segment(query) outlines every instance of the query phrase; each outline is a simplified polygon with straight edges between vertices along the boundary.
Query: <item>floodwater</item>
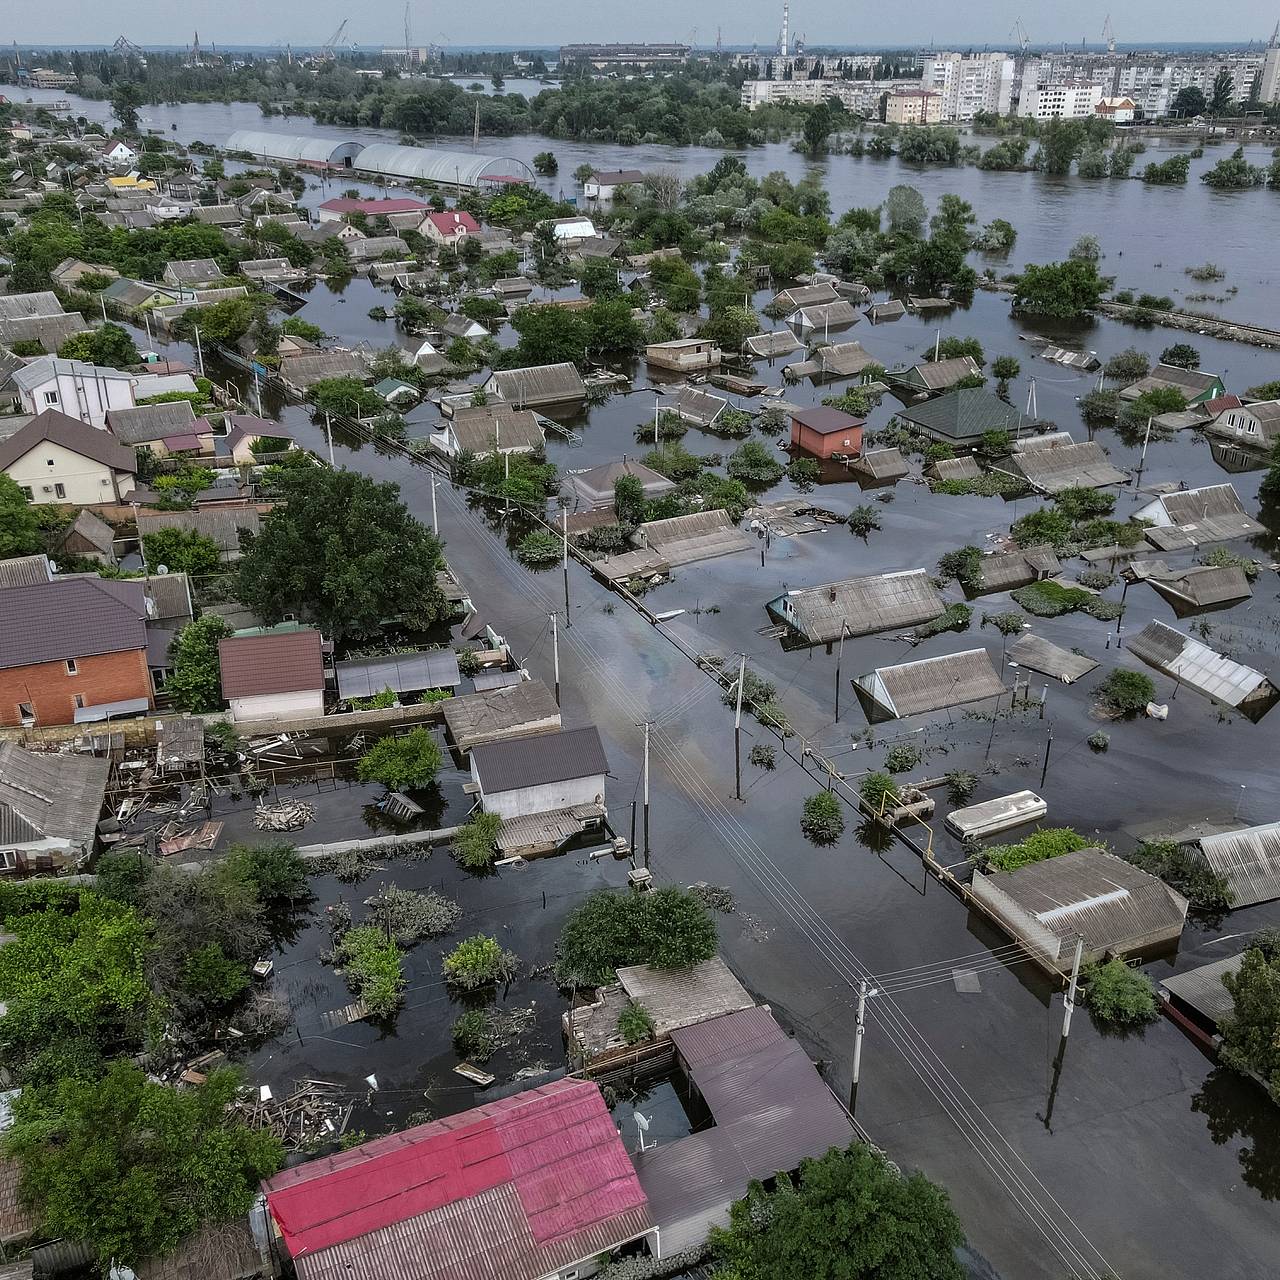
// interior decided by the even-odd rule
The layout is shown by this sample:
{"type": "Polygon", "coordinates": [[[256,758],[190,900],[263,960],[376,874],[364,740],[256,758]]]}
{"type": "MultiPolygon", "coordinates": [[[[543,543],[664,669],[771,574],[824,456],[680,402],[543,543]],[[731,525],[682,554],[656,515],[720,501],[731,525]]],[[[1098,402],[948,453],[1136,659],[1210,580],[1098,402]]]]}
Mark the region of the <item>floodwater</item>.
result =
{"type": "MultiPolygon", "coordinates": [[[[613,768],[608,803],[620,830],[639,791],[644,721],[653,722],[652,868],[662,882],[707,881],[732,888],[738,911],[721,919],[723,946],[737,973],[800,1038],[839,1092],[848,1088],[856,982],[866,972],[893,990],[870,1001],[857,1117],[900,1165],[919,1168],[948,1187],[974,1246],[1008,1280],[1114,1273],[1135,1280],[1209,1275],[1249,1280],[1274,1273],[1280,1178],[1277,1111],[1256,1086],[1217,1068],[1167,1020],[1129,1037],[1102,1034],[1082,1012],[1060,1059],[1061,997],[1037,970],[988,958],[1006,939],[924,875],[918,858],[900,845],[852,828],[831,848],[812,848],[797,829],[802,800],[822,783],[820,768],[779,751],[774,772],[745,768],[743,802],[734,800],[732,717],[715,687],[662,633],[666,629],[700,651],[741,652],[774,681],[795,726],[851,777],[880,765],[895,738],[920,743],[929,775],[966,767],[981,776],[975,801],[1030,786],[1047,799],[1050,825],[1072,825],[1124,850],[1151,824],[1274,820],[1280,710],[1252,724],[1153,674],[1169,719],[1103,723],[1090,691],[1117,664],[1141,669],[1122,644],[1153,617],[1190,630],[1148,586],[1130,587],[1123,629],[1079,615],[1033,623],[1036,632],[1100,660],[1100,669],[1075,685],[1049,688],[1045,710],[993,721],[959,711],[877,727],[871,741],[848,679],[877,665],[983,645],[1001,661],[1001,639],[980,618],[1012,607],[1001,594],[976,600],[971,630],[932,638],[914,650],[883,636],[845,642],[840,720],[834,717],[835,657],[820,649],[787,651],[766,635],[765,602],[782,590],[860,573],[933,565],[943,551],[999,533],[1040,500],[947,498],[906,480],[877,508],[883,527],[863,542],[839,527],[733,556],[685,568],[647,599],[653,609],[687,611],[655,630],[573,565],[568,620],[560,635],[566,725],[598,724],[613,768]],[[952,968],[977,969],[980,992],[957,991],[952,968]],[[1111,734],[1108,752],[1094,755],[1084,740],[1099,727],[1111,734]]],[[[823,164],[835,209],[878,201],[894,181],[912,180],[932,203],[948,189],[971,198],[981,218],[1008,217],[1021,233],[1012,263],[1061,257],[1080,233],[1097,234],[1121,282],[1154,293],[1188,289],[1181,268],[1213,258],[1236,288],[1223,311],[1267,324],[1277,268],[1270,253],[1280,205],[1269,191],[1217,195],[1195,181],[1183,190],[942,169],[908,175],[897,163],[835,157],[823,164]]],[[[313,963],[327,932],[317,919],[280,963],[284,983],[296,962],[300,1026],[253,1062],[265,1078],[380,1078],[360,1125],[470,1105],[472,1093],[453,1078],[447,1028],[455,1013],[437,983],[440,942],[410,952],[410,996],[393,1034],[364,1023],[324,1039],[318,1015],[346,1002],[343,980],[313,963]]],[[[529,966],[549,964],[559,916],[583,890],[621,878],[616,864],[581,865],[572,855],[473,882],[440,853],[386,873],[404,888],[431,883],[459,901],[476,927],[501,934],[529,966]]],[[[559,574],[529,575],[511,559],[503,536],[442,483],[439,514],[451,564],[535,676],[550,678],[549,610],[564,607],[559,574]]],[[[969,309],[848,332],[885,364],[925,351],[936,332],[978,336],[989,357],[1011,352],[1023,362],[1010,396],[1021,407],[1035,378],[1039,413],[1084,439],[1075,401],[1094,380],[1036,359],[1004,296],[979,293],[969,309]]],[[[563,470],[641,451],[634,430],[652,417],[643,365],[634,390],[573,419],[581,447],[550,439],[548,454],[563,470]]],[[[1264,566],[1250,601],[1203,618],[1208,643],[1274,674],[1280,582],[1264,566]]],[[[1185,432],[1148,450],[1143,484],[1232,482],[1253,511],[1260,472],[1224,470],[1203,438],[1185,432]]],[[[1153,978],[1228,954],[1280,912],[1275,903],[1188,925],[1176,957],[1145,957],[1153,978]]],[[[393,326],[366,320],[374,290],[357,280],[339,295],[317,284],[302,314],[347,340],[393,341],[393,326]]],[[[340,440],[337,462],[398,483],[412,510],[430,519],[431,477],[402,459],[340,440]]],[[[1195,337],[1204,367],[1220,372],[1233,391],[1280,375],[1276,353],[1195,337]]],[[[565,175],[578,163],[710,167],[719,152],[555,146],[565,175]]],[[[1104,358],[1131,343],[1153,355],[1185,335],[1100,321],[1069,335],[1104,358]]],[[[209,139],[261,123],[252,106],[172,108],[180,137],[209,139]]],[[[529,1058],[555,1060],[558,996],[547,981],[532,977],[509,998],[539,1004],[529,1058]]],[[[876,497],[847,479],[820,487],[813,499],[840,512],[876,497]]],[[[805,170],[802,158],[779,146],[744,154],[753,172],[805,170]]],[[[1096,433],[1118,467],[1135,472],[1140,451],[1110,431],[1096,433]]],[[[322,452],[324,431],[296,407],[283,412],[301,438],[322,452]]],[[[318,902],[376,892],[377,877],[356,889],[317,881],[318,902]]],[[[684,445],[708,455],[734,446],[693,430],[684,445]]],[[[1274,530],[1246,549],[1268,566],[1275,558],[1274,530]]],[[[528,137],[486,145],[522,155],[547,143],[528,137]]],[[[962,859],[938,822],[935,849],[943,863],[962,859]]],[[[810,404],[833,391],[801,385],[787,399],[810,404]]],[[[1116,511],[1126,517],[1143,499],[1125,488],[1116,511]]],[[[758,368],[776,386],[781,369],[758,368]]]]}

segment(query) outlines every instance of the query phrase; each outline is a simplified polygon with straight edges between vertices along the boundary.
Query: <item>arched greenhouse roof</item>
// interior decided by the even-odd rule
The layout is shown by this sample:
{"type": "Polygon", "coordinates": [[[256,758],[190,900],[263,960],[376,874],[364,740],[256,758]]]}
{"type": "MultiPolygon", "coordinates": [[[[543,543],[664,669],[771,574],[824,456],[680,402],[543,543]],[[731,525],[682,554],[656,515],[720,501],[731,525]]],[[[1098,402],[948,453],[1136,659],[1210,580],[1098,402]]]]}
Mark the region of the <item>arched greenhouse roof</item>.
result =
{"type": "Polygon", "coordinates": [[[534,176],[530,167],[518,159],[386,144],[372,144],[365,147],[354,162],[354,167],[362,172],[405,179],[477,187],[483,182],[517,181],[532,182],[534,176]]]}
{"type": "Polygon", "coordinates": [[[265,159],[303,164],[343,166],[354,160],[364,147],[361,142],[303,135],[289,135],[263,131],[239,130],[232,133],[225,143],[225,150],[245,152],[265,159]]]}

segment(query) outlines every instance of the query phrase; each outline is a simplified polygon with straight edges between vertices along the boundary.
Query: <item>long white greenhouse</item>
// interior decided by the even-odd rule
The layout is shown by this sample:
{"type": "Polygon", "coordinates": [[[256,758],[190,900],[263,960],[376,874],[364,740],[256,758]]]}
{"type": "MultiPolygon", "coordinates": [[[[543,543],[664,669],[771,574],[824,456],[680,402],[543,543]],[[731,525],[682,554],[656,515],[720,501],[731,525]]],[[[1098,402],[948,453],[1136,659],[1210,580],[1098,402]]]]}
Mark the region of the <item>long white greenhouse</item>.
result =
{"type": "Polygon", "coordinates": [[[366,146],[361,142],[302,135],[289,135],[263,131],[239,130],[232,133],[224,145],[226,151],[248,153],[262,160],[317,167],[352,168],[355,158],[366,146]]]}
{"type": "Polygon", "coordinates": [[[372,144],[364,147],[356,158],[353,166],[362,173],[395,178],[476,188],[484,185],[516,182],[531,183],[534,178],[532,170],[523,162],[514,158],[489,156],[467,152],[453,152],[388,144],[372,144]]]}

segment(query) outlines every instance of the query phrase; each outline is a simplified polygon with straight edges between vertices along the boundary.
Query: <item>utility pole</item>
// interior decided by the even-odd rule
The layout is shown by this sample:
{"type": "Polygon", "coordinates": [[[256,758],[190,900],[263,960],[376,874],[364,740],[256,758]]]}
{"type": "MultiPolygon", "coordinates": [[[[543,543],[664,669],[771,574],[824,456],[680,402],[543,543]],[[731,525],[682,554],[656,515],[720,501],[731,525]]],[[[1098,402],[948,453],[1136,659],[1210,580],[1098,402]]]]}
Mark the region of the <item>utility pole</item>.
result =
{"type": "Polygon", "coordinates": [[[205,369],[202,351],[200,332],[198,327],[194,327],[194,332],[199,372],[202,377],[205,376],[205,369]]]}
{"type": "Polygon", "coordinates": [[[1048,730],[1040,784],[1043,788],[1045,781],[1053,738],[1052,733],[1052,724],[1050,723],[1048,730]]]}
{"type": "Polygon", "coordinates": [[[651,723],[646,721],[644,727],[645,732],[643,766],[643,827],[644,849],[644,866],[648,869],[650,856],[650,736],[651,723]]]}
{"type": "MultiPolygon", "coordinates": [[[[332,433],[331,415],[329,411],[325,412],[326,435],[329,459],[331,469],[335,467],[332,433]]],[[[438,534],[438,527],[436,531],[438,534]]]]}
{"type": "Polygon", "coordinates": [[[1084,939],[1082,935],[1076,934],[1072,971],[1068,987],[1064,1000],[1064,1014],[1062,1036],[1064,1043],[1069,1034],[1078,988],[1078,980],[1082,957],[1084,939]]]}
{"type": "Polygon", "coordinates": [[[437,499],[436,489],[437,477],[434,470],[431,475],[431,495],[433,532],[438,538],[439,534],[439,529],[437,499]]]}
{"type": "Polygon", "coordinates": [[[863,1039],[865,1034],[865,1015],[867,998],[877,993],[869,984],[869,980],[864,977],[860,983],[856,1018],[855,1035],[849,1110],[851,1116],[855,1114],[860,1072],[863,1039]]]}
{"type": "Polygon", "coordinates": [[[840,713],[841,670],[843,647],[843,643],[847,630],[847,621],[842,619],[838,650],[835,677],[835,692],[834,701],[835,719],[838,723],[840,713]]]}
{"type": "Polygon", "coordinates": [[[560,707],[560,668],[557,623],[557,614],[553,611],[549,613],[553,652],[554,674],[554,694],[557,707],[560,707]]]}
{"type": "Polygon", "coordinates": [[[566,619],[566,628],[572,628],[572,622],[570,613],[569,592],[568,551],[567,508],[562,508],[562,559],[563,579],[566,619]]]}
{"type": "Polygon", "coordinates": [[[741,654],[740,659],[740,666],[737,684],[735,716],[735,778],[736,782],[735,795],[738,800],[742,801],[741,776],[741,720],[744,689],[745,667],[745,654],[741,654]]]}

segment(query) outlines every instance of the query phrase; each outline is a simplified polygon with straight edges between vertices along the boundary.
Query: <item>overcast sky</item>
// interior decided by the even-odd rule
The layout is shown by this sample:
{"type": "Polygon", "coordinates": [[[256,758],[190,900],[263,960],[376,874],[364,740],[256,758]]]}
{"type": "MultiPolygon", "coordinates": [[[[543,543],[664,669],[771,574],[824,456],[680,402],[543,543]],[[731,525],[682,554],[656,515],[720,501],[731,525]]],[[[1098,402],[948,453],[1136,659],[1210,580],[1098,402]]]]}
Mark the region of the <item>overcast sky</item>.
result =
{"type": "MultiPolygon", "coordinates": [[[[1120,43],[1266,40],[1276,22],[1275,0],[1235,0],[1223,7],[1182,0],[1090,0],[1054,7],[1021,0],[969,0],[964,6],[851,4],[846,0],[794,0],[791,30],[806,35],[811,44],[872,44],[1007,45],[1014,21],[1021,13],[1033,42],[1099,42],[1105,17],[1111,12],[1120,43]]],[[[350,16],[349,38],[362,47],[402,42],[404,0],[191,0],[162,6],[150,0],[0,0],[4,42],[107,44],[123,33],[140,45],[190,42],[193,27],[199,29],[202,43],[267,44],[290,41],[298,45],[323,43],[343,18],[350,16]]],[[[712,45],[719,24],[725,44],[773,44],[780,24],[781,0],[651,0],[643,6],[596,0],[475,0],[443,6],[435,0],[410,0],[414,43],[556,45],[563,42],[625,40],[690,41],[712,45]]]]}

